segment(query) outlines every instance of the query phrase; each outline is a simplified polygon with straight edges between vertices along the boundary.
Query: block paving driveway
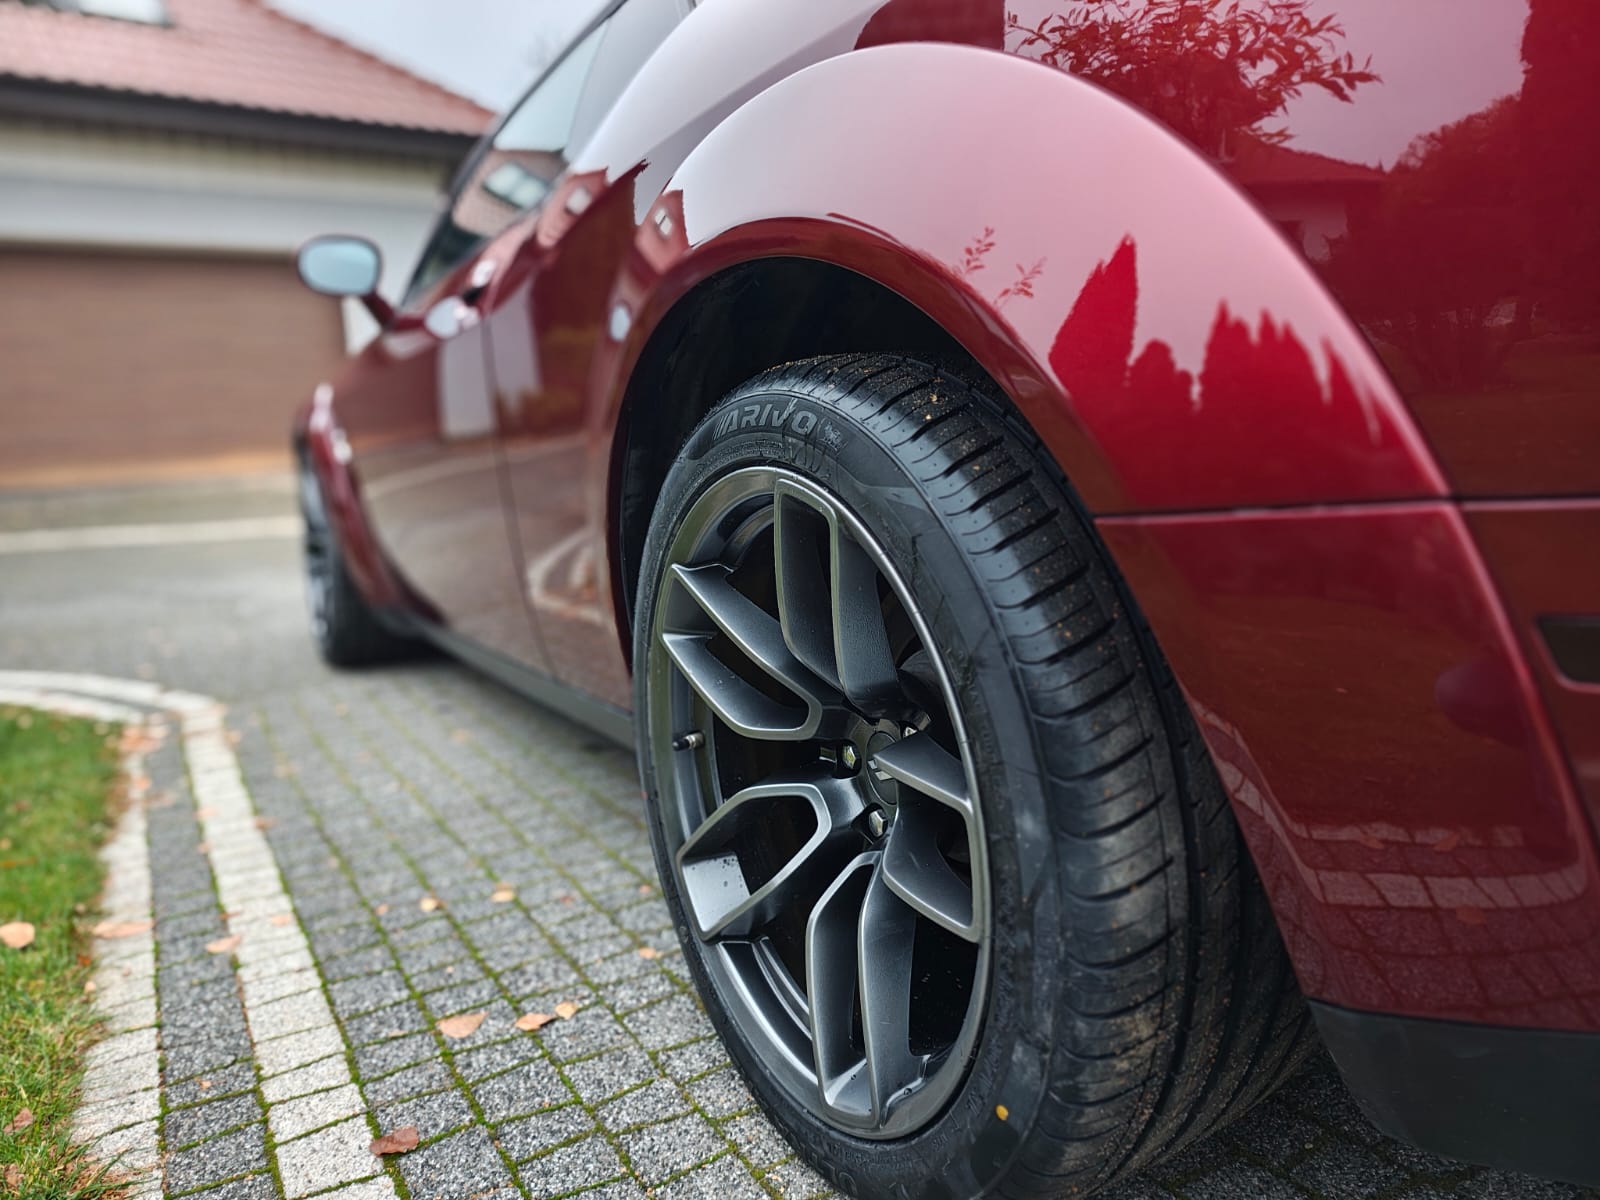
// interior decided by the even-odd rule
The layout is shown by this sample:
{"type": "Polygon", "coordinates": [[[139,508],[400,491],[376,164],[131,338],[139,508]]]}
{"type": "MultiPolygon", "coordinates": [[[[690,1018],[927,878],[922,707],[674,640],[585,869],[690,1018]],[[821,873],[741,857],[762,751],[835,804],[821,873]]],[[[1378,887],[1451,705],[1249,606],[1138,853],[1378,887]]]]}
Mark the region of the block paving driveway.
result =
{"type": "MultiPolygon", "coordinates": [[[[422,1200],[526,1196],[611,1200],[820,1196],[828,1191],[765,1122],[719,1046],[688,982],[655,879],[631,755],[441,658],[360,674],[331,673],[315,658],[306,633],[295,541],[271,520],[291,513],[286,482],[0,500],[0,668],[90,672],[157,682],[219,697],[249,793],[338,1025],[333,1045],[308,1045],[284,1003],[280,1038],[272,1020],[246,1020],[232,962],[205,949],[226,927],[179,750],[170,745],[152,755],[149,839],[153,875],[165,1194],[227,1200],[318,1194],[422,1200]],[[373,1134],[415,1124],[421,1147],[380,1161],[324,1162],[290,1137],[358,1119],[373,1134]],[[194,520],[249,520],[248,537],[186,543],[170,527],[194,520]],[[158,525],[117,548],[82,528],[137,523],[158,525]],[[523,1033],[515,1017],[575,1002],[577,1015],[523,1033]],[[487,1014],[469,1037],[445,1038],[436,1022],[463,1013],[487,1014]],[[267,1107],[293,1104],[293,1122],[265,1121],[267,1107]],[[17,529],[67,531],[15,537],[17,529]]],[[[1552,1200],[1583,1195],[1578,1189],[1429,1158],[1382,1137],[1364,1121],[1324,1058],[1240,1124],[1118,1192],[1116,1200],[1254,1198],[1552,1200]]]]}

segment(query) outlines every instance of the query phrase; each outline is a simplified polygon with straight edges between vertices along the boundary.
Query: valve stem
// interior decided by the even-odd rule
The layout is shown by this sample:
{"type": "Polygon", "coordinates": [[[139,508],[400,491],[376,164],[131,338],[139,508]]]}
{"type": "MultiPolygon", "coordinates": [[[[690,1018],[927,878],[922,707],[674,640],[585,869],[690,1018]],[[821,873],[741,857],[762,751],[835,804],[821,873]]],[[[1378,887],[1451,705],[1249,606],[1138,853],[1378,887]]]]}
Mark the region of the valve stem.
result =
{"type": "Polygon", "coordinates": [[[702,731],[695,729],[679,735],[673,739],[671,744],[674,751],[683,751],[697,749],[705,744],[705,737],[702,731]]]}

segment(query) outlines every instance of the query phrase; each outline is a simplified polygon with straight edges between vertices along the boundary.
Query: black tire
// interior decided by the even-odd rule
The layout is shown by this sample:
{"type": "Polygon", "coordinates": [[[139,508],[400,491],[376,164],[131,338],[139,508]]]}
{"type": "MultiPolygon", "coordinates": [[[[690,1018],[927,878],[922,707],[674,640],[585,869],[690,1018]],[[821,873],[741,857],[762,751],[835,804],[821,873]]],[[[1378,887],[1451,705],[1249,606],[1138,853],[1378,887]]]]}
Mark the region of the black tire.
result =
{"type": "Polygon", "coordinates": [[[1237,1117],[1291,1074],[1316,1042],[1278,934],[1213,767],[1172,678],[1059,471],[1029,432],[1002,405],[948,373],[901,357],[866,355],[815,359],[773,369],[735,390],[696,428],[664,483],[643,555],[635,627],[635,671],[641,771],[659,869],[689,965],[710,1017],[764,1109],[808,1162],[844,1192],[863,1197],[1081,1196],[1145,1167],[1237,1117]],[[992,909],[988,989],[979,1037],[957,1091],[921,1128],[892,1139],[859,1136],[821,1118],[775,1076],[759,1029],[742,1028],[693,926],[673,860],[674,769],[663,761],[661,719],[662,651],[654,634],[673,540],[691,507],[720,479],[754,464],[777,464],[837,496],[880,544],[922,611],[953,684],[977,771],[992,909]]]}
{"type": "Polygon", "coordinates": [[[303,543],[308,611],[313,639],[322,658],[334,667],[353,668],[396,660],[414,654],[417,643],[390,630],[366,601],[350,572],[328,515],[319,482],[313,470],[302,461],[298,472],[298,491],[304,528],[303,543]]]}

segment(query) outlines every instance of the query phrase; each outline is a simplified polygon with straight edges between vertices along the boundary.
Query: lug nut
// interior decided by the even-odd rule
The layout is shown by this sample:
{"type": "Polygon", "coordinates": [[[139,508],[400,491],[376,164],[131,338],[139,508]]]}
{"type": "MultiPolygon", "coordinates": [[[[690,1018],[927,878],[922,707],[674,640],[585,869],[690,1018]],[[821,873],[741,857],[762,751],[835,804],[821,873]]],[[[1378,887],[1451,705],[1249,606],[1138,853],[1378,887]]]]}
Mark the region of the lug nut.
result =
{"type": "Polygon", "coordinates": [[[839,761],[846,769],[852,772],[856,771],[860,764],[860,757],[857,749],[853,743],[844,743],[839,752],[839,761]]]}
{"type": "Polygon", "coordinates": [[[868,812],[866,820],[868,831],[874,839],[880,839],[885,835],[889,826],[889,820],[885,812],[881,809],[874,808],[868,812]]]}

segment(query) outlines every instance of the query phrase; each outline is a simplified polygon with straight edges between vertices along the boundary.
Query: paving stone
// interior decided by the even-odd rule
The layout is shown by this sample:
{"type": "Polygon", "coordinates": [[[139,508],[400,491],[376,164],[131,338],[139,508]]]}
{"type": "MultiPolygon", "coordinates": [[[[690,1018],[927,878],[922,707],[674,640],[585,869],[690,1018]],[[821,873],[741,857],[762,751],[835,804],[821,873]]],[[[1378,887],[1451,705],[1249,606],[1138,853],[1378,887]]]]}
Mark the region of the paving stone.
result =
{"type": "Polygon", "coordinates": [[[414,1002],[407,1000],[343,1022],[345,1038],[355,1047],[404,1035],[425,1032],[431,1024],[414,1002]]]}
{"type": "Polygon", "coordinates": [[[543,1053],[535,1037],[526,1034],[455,1054],[452,1061],[456,1072],[468,1082],[476,1082],[515,1066],[543,1059],[543,1053]]]}
{"type": "Polygon", "coordinates": [[[734,1145],[738,1153],[757,1168],[767,1167],[793,1156],[795,1152],[766,1117],[757,1112],[729,1120],[723,1127],[724,1134],[734,1145]]]}
{"type": "Polygon", "coordinates": [[[326,1090],[343,1084],[348,1079],[348,1065],[342,1056],[331,1056],[301,1068],[264,1079],[261,1083],[262,1096],[270,1106],[293,1098],[326,1090]]]}
{"type": "Polygon", "coordinates": [[[328,988],[331,1007],[342,1018],[352,1017],[381,1008],[406,998],[410,992],[405,980],[398,972],[391,971],[374,975],[366,975],[333,983],[328,988]]]}
{"type": "Polygon", "coordinates": [[[442,1062],[428,1061],[376,1079],[362,1081],[362,1088],[370,1103],[374,1105],[411,1098],[438,1090],[453,1084],[452,1076],[442,1062]]]}
{"type": "Polygon", "coordinates": [[[504,1163],[485,1130],[474,1127],[399,1157],[398,1166],[414,1200],[459,1200],[484,1193],[512,1182],[504,1163]]]}
{"type": "Polygon", "coordinates": [[[657,1078],[657,1072],[647,1055],[635,1048],[606,1052],[591,1059],[567,1065],[565,1072],[584,1104],[597,1105],[620,1093],[657,1078]]]}
{"type": "Polygon", "coordinates": [[[583,1189],[593,1188],[607,1181],[623,1177],[625,1173],[622,1163],[611,1146],[598,1136],[587,1140],[557,1149],[518,1165],[518,1179],[530,1196],[541,1197],[565,1196],[583,1189]]]}
{"type": "Polygon", "coordinates": [[[380,1166],[369,1151],[372,1134],[366,1116],[360,1116],[277,1146],[276,1157],[285,1195],[289,1200],[374,1175],[380,1166]]]}
{"type": "Polygon", "coordinates": [[[537,1112],[569,1103],[573,1098],[567,1086],[547,1063],[539,1062],[521,1066],[472,1086],[472,1092],[485,1118],[493,1124],[509,1118],[537,1112]]]}
{"type": "Polygon", "coordinates": [[[495,1132],[495,1139],[503,1151],[515,1161],[521,1161],[556,1146],[589,1133],[595,1129],[594,1118],[579,1105],[570,1105],[504,1124],[495,1132]]]}
{"type": "Polygon", "coordinates": [[[352,1084],[345,1085],[291,1099],[273,1106],[270,1119],[271,1130],[277,1143],[281,1144],[323,1127],[365,1112],[367,1107],[358,1089],[352,1084]]]}
{"type": "Polygon", "coordinates": [[[690,1103],[678,1086],[667,1080],[654,1080],[643,1087],[627,1093],[601,1106],[598,1110],[599,1119],[610,1130],[617,1131],[638,1125],[684,1115],[692,1111],[690,1103]]]}
{"type": "Polygon", "coordinates": [[[381,1126],[392,1128],[415,1124],[422,1139],[428,1140],[471,1124],[476,1119],[466,1100],[460,1092],[449,1090],[391,1103],[378,1110],[381,1126]]]}
{"type": "Polygon", "coordinates": [[[253,1064],[244,1061],[216,1072],[167,1086],[165,1095],[169,1111],[192,1104],[209,1102],[236,1093],[253,1089],[257,1083],[253,1064]]]}
{"type": "Polygon", "coordinates": [[[254,1094],[245,1094],[222,1098],[169,1112],[162,1126],[162,1139],[168,1149],[180,1149],[248,1124],[259,1123],[264,1115],[254,1094]]]}
{"type": "Polygon", "coordinates": [[[700,1079],[688,1085],[690,1095],[701,1112],[711,1118],[727,1117],[752,1107],[755,1103],[754,1098],[735,1070],[731,1067],[700,1079]]]}
{"type": "Polygon", "coordinates": [[[381,1076],[435,1057],[438,1053],[438,1045],[432,1035],[424,1033],[387,1040],[356,1048],[353,1052],[358,1073],[363,1079],[381,1076]]]}
{"type": "MultiPolygon", "coordinates": [[[[832,1189],[817,1173],[798,1159],[794,1159],[773,1168],[762,1177],[784,1200],[811,1200],[834,1195],[832,1189]]],[[[1261,1198],[1248,1193],[1231,1194],[1229,1200],[1241,1200],[1248,1194],[1252,1200],[1277,1200],[1277,1198],[1261,1198]]]]}
{"type": "Polygon", "coordinates": [[[735,1158],[728,1156],[698,1168],[653,1193],[657,1200],[765,1200],[768,1194],[762,1186],[756,1182],[735,1158]]]}
{"type": "Polygon", "coordinates": [[[188,1194],[185,1200],[277,1200],[278,1192],[274,1181],[270,1175],[258,1174],[235,1180],[216,1187],[188,1194]]]}
{"type": "Polygon", "coordinates": [[[265,1170],[267,1163],[265,1152],[264,1126],[256,1125],[202,1142],[195,1146],[169,1154],[165,1163],[166,1190],[170,1193],[190,1191],[240,1175],[265,1170]]]}
{"type": "Polygon", "coordinates": [[[637,1175],[649,1184],[655,1184],[727,1150],[728,1144],[701,1116],[691,1115],[623,1135],[619,1139],[637,1175]]]}

